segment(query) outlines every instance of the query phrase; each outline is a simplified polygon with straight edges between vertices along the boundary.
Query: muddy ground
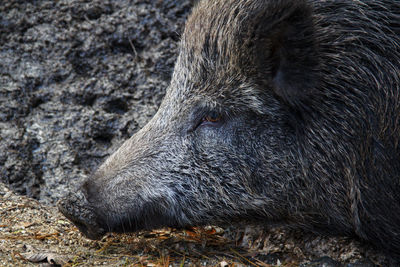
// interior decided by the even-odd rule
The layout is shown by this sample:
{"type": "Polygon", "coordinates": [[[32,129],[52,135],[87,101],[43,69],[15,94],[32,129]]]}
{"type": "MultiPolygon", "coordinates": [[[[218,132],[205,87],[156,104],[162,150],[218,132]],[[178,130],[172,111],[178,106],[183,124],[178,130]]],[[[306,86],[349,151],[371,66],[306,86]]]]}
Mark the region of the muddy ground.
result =
{"type": "Polygon", "coordinates": [[[65,192],[74,188],[125,140],[143,126],[156,111],[168,84],[176,56],[179,37],[194,0],[168,0],[164,1],[122,0],[109,1],[95,0],[26,1],[8,0],[0,3],[0,179],[2,183],[0,193],[0,264],[7,266],[31,264],[28,255],[63,255],[56,262],[73,266],[90,264],[121,265],[147,265],[190,264],[217,265],[223,262],[250,265],[267,264],[293,266],[312,261],[314,266],[337,266],[357,262],[362,264],[357,266],[391,265],[391,261],[371,248],[354,240],[342,238],[325,238],[286,229],[276,229],[264,232],[256,230],[244,233],[242,227],[226,229],[194,229],[182,232],[169,230],[131,235],[111,235],[98,242],[86,240],[54,208],[55,203],[65,192]],[[26,197],[15,195],[6,189],[3,184],[18,194],[26,197]]]}

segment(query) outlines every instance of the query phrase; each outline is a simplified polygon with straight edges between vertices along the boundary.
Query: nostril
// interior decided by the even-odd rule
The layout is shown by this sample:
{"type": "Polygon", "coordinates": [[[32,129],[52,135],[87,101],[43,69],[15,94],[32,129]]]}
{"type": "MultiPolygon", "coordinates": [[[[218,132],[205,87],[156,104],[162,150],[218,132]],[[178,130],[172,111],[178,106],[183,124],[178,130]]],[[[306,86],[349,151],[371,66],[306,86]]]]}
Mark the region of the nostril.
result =
{"type": "Polygon", "coordinates": [[[80,231],[87,237],[91,239],[100,239],[106,232],[103,227],[99,226],[98,219],[92,208],[89,204],[85,198],[77,194],[74,194],[60,200],[57,205],[61,213],[77,226],[80,231]]]}

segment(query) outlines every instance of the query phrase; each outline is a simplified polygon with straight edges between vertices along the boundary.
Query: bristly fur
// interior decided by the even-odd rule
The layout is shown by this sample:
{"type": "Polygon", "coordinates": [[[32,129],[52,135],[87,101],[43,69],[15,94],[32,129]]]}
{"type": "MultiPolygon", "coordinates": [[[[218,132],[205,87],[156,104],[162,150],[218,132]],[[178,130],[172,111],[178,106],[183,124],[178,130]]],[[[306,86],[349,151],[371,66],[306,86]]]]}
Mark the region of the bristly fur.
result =
{"type": "Polygon", "coordinates": [[[400,241],[400,0],[373,1],[261,0],[204,0],[197,5],[187,22],[171,84],[157,114],[144,128],[121,146],[81,188],[86,197],[77,204],[69,198],[60,202],[60,209],[81,226],[82,231],[94,239],[107,231],[132,231],[168,226],[182,227],[190,225],[216,224],[242,220],[295,225],[309,231],[351,236],[355,235],[399,257],[400,241]],[[213,123],[205,119],[210,113],[217,119],[213,123]]]}

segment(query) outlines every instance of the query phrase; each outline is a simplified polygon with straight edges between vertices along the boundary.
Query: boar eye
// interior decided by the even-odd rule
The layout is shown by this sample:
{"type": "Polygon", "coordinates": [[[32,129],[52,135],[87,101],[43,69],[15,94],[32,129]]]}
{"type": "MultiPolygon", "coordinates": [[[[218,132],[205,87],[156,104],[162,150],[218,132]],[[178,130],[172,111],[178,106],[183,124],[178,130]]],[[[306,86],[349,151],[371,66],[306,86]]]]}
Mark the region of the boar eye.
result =
{"type": "Polygon", "coordinates": [[[211,112],[211,113],[204,117],[202,121],[204,122],[208,122],[215,123],[221,121],[221,115],[216,112],[211,112]]]}
{"type": "Polygon", "coordinates": [[[190,127],[187,131],[190,132],[192,132],[198,128],[203,126],[212,127],[218,127],[222,125],[225,120],[223,115],[221,115],[221,113],[214,111],[210,111],[212,112],[207,112],[205,115],[203,112],[203,116],[196,120],[198,121],[190,127]]]}
{"type": "Polygon", "coordinates": [[[221,125],[221,124],[223,120],[222,116],[220,113],[213,111],[203,117],[200,123],[200,125],[205,126],[217,126],[221,125]]]}

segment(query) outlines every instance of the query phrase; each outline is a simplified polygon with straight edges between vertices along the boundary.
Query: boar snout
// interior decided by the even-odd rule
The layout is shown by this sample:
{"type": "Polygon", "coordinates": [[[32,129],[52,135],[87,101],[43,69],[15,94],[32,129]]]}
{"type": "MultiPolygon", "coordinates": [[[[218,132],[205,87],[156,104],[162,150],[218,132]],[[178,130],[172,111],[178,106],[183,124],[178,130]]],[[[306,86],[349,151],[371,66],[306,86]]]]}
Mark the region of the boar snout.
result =
{"type": "Polygon", "coordinates": [[[107,232],[98,222],[98,217],[84,195],[82,191],[78,191],[70,194],[63,199],[60,200],[57,204],[59,209],[63,214],[65,216],[74,223],[85,236],[91,239],[97,240],[101,238],[107,232]]]}

